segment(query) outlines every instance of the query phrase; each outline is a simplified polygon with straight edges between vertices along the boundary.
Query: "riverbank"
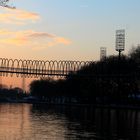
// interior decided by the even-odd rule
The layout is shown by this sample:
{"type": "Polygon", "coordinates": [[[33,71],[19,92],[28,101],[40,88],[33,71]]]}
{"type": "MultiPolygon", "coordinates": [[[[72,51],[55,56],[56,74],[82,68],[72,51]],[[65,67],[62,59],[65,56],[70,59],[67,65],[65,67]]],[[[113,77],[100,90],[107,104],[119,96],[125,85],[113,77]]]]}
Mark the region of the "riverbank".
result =
{"type": "Polygon", "coordinates": [[[140,106],[138,105],[124,105],[120,104],[122,105],[116,104],[112,104],[108,105],[104,104],[80,104],[76,103],[78,104],[74,103],[76,104],[68,103],[62,103],[64,104],[60,103],[62,104],[58,103],[60,104],[56,103],[51,103],[40,101],[34,101],[18,100],[12,100],[8,101],[4,100],[6,101],[0,101],[0,103],[7,103],[5,104],[9,103],[13,103],[12,104],[16,103],[20,104],[18,103],[24,103],[36,105],[41,105],[45,106],[43,105],[47,106],[45,105],[52,106],[59,106],[74,107],[86,107],[99,108],[103,108],[118,109],[130,109],[139,110],[140,108],[140,106]]]}

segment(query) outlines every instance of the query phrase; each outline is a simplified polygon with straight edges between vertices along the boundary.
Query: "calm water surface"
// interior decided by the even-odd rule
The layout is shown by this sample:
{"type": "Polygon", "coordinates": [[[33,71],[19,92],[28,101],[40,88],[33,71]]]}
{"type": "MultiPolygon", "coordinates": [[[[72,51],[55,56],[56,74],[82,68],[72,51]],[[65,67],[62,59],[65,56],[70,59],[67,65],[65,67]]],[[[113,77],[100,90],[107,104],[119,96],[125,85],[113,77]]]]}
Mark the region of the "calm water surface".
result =
{"type": "Polygon", "coordinates": [[[140,110],[134,110],[112,109],[106,109],[87,107],[73,107],[51,106],[46,106],[26,104],[0,104],[0,140],[140,140],[140,110]]]}

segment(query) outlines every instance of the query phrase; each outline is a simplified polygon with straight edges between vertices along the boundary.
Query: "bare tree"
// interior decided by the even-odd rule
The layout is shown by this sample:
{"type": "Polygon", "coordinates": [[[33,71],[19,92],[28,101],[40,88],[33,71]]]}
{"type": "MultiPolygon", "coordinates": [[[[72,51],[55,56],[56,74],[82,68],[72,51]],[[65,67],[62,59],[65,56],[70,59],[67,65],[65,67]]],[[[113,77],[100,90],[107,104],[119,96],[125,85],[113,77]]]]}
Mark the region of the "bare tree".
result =
{"type": "Polygon", "coordinates": [[[15,7],[8,4],[10,0],[0,0],[0,6],[9,8],[14,9],[15,9],[15,7]]]}

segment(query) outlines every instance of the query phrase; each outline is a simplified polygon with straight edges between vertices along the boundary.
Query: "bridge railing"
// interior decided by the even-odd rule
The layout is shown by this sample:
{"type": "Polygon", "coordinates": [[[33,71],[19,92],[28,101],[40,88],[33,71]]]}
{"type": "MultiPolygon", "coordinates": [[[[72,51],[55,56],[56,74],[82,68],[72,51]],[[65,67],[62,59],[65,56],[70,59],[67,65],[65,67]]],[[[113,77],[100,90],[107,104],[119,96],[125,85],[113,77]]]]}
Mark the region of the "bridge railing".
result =
{"type": "Polygon", "coordinates": [[[18,76],[20,75],[23,76],[23,75],[29,77],[38,77],[55,76],[67,76],[70,72],[74,72],[73,73],[81,69],[81,68],[90,64],[94,62],[90,61],[51,61],[47,61],[29,60],[22,60],[12,59],[0,58],[0,74],[3,76],[8,75],[13,76],[15,73],[17,77],[18,76]]]}

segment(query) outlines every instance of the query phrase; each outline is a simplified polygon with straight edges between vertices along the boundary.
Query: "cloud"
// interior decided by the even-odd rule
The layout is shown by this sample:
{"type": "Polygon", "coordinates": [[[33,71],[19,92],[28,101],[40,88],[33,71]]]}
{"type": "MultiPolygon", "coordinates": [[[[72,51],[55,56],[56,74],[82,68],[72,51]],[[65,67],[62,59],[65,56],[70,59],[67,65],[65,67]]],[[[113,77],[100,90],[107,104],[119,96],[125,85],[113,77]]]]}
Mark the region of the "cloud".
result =
{"type": "Polygon", "coordinates": [[[71,44],[71,41],[62,37],[56,37],[55,41],[58,43],[62,44],[67,45],[71,44]]]}
{"type": "Polygon", "coordinates": [[[5,29],[1,29],[0,31],[0,35],[5,35],[13,33],[5,29]]]}
{"type": "Polygon", "coordinates": [[[0,12],[0,21],[1,23],[14,24],[26,24],[28,20],[30,22],[35,22],[40,19],[40,18],[39,14],[31,12],[25,11],[26,10],[14,9],[9,9],[3,8],[5,9],[1,9],[3,10],[1,14],[0,12]]]}
{"type": "Polygon", "coordinates": [[[4,29],[2,30],[0,30],[0,43],[7,45],[13,45],[20,46],[26,44],[27,44],[28,40],[26,36],[27,35],[29,31],[12,31],[4,29]]]}
{"type": "Polygon", "coordinates": [[[26,38],[9,38],[7,39],[0,39],[0,43],[5,45],[9,45],[20,46],[27,44],[27,42],[26,38]]]}
{"type": "Polygon", "coordinates": [[[56,37],[51,41],[47,42],[46,46],[49,47],[55,46],[59,44],[68,45],[72,44],[71,43],[71,41],[70,40],[63,37],[56,37]]]}
{"type": "Polygon", "coordinates": [[[2,30],[0,30],[0,43],[4,45],[8,45],[21,46],[31,46],[33,48],[37,48],[38,50],[41,49],[46,49],[48,47],[56,46],[60,44],[63,45],[70,45],[71,43],[71,41],[70,40],[65,38],[66,37],[61,37],[45,32],[39,32],[31,30],[19,31],[11,31],[4,29],[2,30]]]}
{"type": "Polygon", "coordinates": [[[54,38],[56,36],[45,32],[33,32],[29,35],[27,36],[34,38],[47,37],[54,38]]]}

